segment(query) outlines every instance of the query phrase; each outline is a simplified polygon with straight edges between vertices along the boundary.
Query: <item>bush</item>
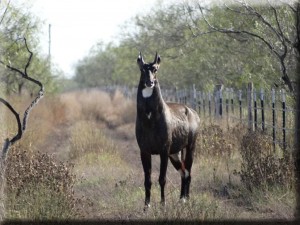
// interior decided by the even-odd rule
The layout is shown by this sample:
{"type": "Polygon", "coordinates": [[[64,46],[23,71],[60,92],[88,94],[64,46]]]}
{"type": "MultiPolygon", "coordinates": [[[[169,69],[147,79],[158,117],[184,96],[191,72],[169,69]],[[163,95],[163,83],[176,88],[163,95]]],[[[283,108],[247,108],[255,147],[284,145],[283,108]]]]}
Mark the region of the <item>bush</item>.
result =
{"type": "Polygon", "coordinates": [[[45,153],[38,152],[33,154],[13,146],[10,151],[7,159],[6,176],[6,186],[5,191],[7,195],[7,217],[11,219],[23,218],[33,219],[71,218],[79,214],[75,207],[75,203],[79,200],[75,198],[73,188],[75,181],[75,176],[72,172],[72,165],[67,163],[59,162],[57,163],[53,156],[45,153]]]}
{"type": "Polygon", "coordinates": [[[201,131],[197,140],[196,154],[208,156],[230,156],[232,152],[233,148],[233,144],[229,141],[233,139],[231,138],[226,136],[226,132],[225,134],[222,129],[219,125],[215,125],[213,124],[211,125],[203,128],[203,130],[201,131]]]}
{"type": "Polygon", "coordinates": [[[241,151],[242,161],[240,174],[242,182],[251,190],[253,186],[254,187],[277,185],[285,185],[290,186],[293,181],[293,164],[289,162],[289,160],[281,156],[276,152],[274,151],[272,143],[272,138],[260,132],[249,132],[242,138],[241,151]]]}

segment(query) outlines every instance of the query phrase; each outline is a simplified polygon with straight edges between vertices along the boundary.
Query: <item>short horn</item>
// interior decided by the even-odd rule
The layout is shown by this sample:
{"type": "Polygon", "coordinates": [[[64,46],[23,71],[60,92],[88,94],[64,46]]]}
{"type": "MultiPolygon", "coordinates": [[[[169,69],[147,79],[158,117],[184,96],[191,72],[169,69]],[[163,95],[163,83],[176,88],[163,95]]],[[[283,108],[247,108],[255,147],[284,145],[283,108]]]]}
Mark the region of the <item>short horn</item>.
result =
{"type": "Polygon", "coordinates": [[[143,67],[144,63],[143,56],[142,58],[142,53],[140,52],[138,57],[137,60],[137,64],[139,65],[140,69],[143,67]]]}
{"type": "Polygon", "coordinates": [[[139,52],[139,55],[137,61],[143,63],[144,65],[144,60],[141,52],[139,52]]]}
{"type": "Polygon", "coordinates": [[[155,59],[154,60],[154,64],[159,64],[160,62],[160,57],[156,51],[155,59]]]}

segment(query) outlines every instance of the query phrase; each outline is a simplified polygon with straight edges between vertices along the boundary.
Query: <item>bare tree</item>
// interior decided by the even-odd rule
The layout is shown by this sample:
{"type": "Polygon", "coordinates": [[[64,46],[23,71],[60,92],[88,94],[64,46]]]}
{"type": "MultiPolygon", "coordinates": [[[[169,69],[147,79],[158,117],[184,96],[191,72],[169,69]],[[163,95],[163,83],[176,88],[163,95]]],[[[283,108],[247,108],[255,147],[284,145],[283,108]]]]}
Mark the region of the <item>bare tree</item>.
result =
{"type": "MultiPolygon", "coordinates": [[[[8,153],[10,146],[12,145],[22,138],[23,133],[25,132],[30,111],[35,107],[44,94],[44,88],[43,84],[39,81],[29,76],[27,71],[31,63],[33,54],[29,49],[27,42],[25,37],[24,39],[24,43],[29,55],[27,63],[24,68],[24,70],[21,70],[11,65],[8,65],[1,60],[0,63],[7,69],[15,72],[19,75],[24,79],[33,83],[39,86],[39,90],[38,93],[29,106],[25,109],[22,122],[20,116],[9,102],[1,97],[0,98],[0,102],[6,106],[7,108],[15,117],[18,129],[16,135],[11,138],[7,138],[4,142],[1,153],[0,158],[0,199],[3,204],[3,197],[4,185],[5,181],[4,177],[6,165],[6,157],[8,153]]],[[[1,205],[0,212],[0,222],[3,216],[4,210],[4,205],[1,205]]]]}
{"type": "Polygon", "coordinates": [[[294,85],[295,81],[291,79],[291,75],[287,71],[288,64],[287,60],[292,58],[299,62],[300,60],[300,55],[298,49],[300,39],[299,30],[299,23],[300,3],[293,1],[280,1],[280,4],[273,3],[269,0],[267,0],[267,4],[254,7],[245,0],[233,0],[231,5],[224,3],[220,8],[234,15],[240,19],[255,21],[256,25],[260,27],[256,29],[246,29],[242,26],[233,26],[238,21],[232,21],[231,26],[226,27],[214,22],[209,19],[211,8],[205,7],[198,0],[193,4],[186,4],[186,10],[191,22],[190,30],[194,36],[199,36],[208,31],[203,32],[203,28],[199,28],[198,17],[196,19],[195,15],[200,13],[201,17],[211,32],[218,32],[230,35],[238,39],[252,38],[270,50],[275,57],[280,66],[280,69],[282,76],[281,78],[283,82],[293,94],[296,94],[294,85]],[[286,10],[290,15],[294,15],[296,26],[292,23],[290,27],[291,30],[288,30],[283,22],[283,17],[280,13],[280,11],[284,6],[286,10]],[[268,16],[259,11],[260,7],[268,16]]]}

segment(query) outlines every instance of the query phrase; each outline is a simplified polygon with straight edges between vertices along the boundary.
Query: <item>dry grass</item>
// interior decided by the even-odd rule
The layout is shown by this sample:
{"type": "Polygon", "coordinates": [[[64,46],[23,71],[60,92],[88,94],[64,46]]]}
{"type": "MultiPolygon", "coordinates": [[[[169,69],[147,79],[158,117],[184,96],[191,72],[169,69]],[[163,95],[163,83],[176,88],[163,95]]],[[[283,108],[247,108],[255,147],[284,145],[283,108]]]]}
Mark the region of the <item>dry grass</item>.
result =
{"type": "Polygon", "coordinates": [[[135,108],[134,103],[130,100],[126,99],[118,90],[111,96],[107,93],[94,89],[90,90],[80,91],[63,94],[61,97],[62,102],[67,105],[67,118],[71,121],[87,120],[96,121],[102,121],[106,123],[111,127],[116,127],[128,123],[135,121],[135,108]]]}
{"type": "MultiPolygon", "coordinates": [[[[64,111],[64,107],[57,97],[51,96],[40,101],[39,105],[34,108],[29,117],[26,130],[21,140],[11,147],[7,159],[5,195],[6,193],[6,218],[11,219],[35,219],[72,218],[78,214],[78,210],[76,208],[77,200],[74,196],[73,189],[75,178],[72,171],[72,167],[69,163],[60,161],[52,156],[52,154],[45,153],[41,147],[53,131],[66,122],[64,111]]],[[[3,138],[12,138],[16,133],[17,129],[15,119],[7,110],[3,110],[7,113],[4,114],[6,129],[5,134],[2,133],[3,138]]],[[[23,96],[23,99],[19,96],[9,97],[9,101],[20,114],[22,120],[23,113],[31,100],[29,97],[23,96]]]]}
{"type": "Polygon", "coordinates": [[[77,215],[76,204],[77,200],[74,196],[73,188],[75,181],[75,177],[72,172],[72,165],[62,162],[57,163],[55,159],[51,155],[37,152],[33,153],[28,152],[22,149],[18,145],[11,148],[7,161],[6,176],[6,188],[5,192],[7,196],[6,201],[7,209],[6,214],[6,218],[11,219],[36,219],[71,218],[77,215]]]}
{"type": "Polygon", "coordinates": [[[114,144],[106,138],[101,129],[97,125],[96,123],[89,121],[78,121],[71,127],[70,136],[70,145],[69,158],[72,160],[79,158],[86,155],[90,153],[94,153],[101,154],[105,152],[108,152],[113,155],[116,151],[114,144]]]}
{"type": "MultiPolygon", "coordinates": [[[[32,113],[23,139],[16,146],[18,151],[12,164],[12,168],[17,165],[25,170],[17,176],[22,180],[26,172],[34,176],[38,177],[45,173],[45,179],[42,177],[42,185],[34,185],[26,181],[28,192],[21,191],[18,196],[16,190],[23,188],[22,182],[17,182],[16,188],[12,188],[7,200],[8,218],[36,218],[40,219],[67,218],[74,216],[91,219],[158,220],[200,220],[213,219],[292,218],[295,205],[295,194],[292,186],[269,185],[267,189],[257,186],[249,190],[241,178],[241,171],[244,160],[241,151],[242,141],[247,132],[237,125],[202,124],[201,133],[197,143],[196,157],[192,170],[191,197],[189,201],[184,204],[179,201],[180,178],[172,166],[169,167],[166,193],[167,207],[160,207],[160,188],[156,179],[159,168],[153,167],[153,182],[151,207],[147,212],[143,212],[144,189],[143,185],[144,179],[134,134],[135,108],[134,102],[127,99],[118,91],[111,95],[97,89],[65,93],[60,96],[49,98],[44,98],[32,113]],[[51,179],[51,184],[67,185],[69,190],[74,190],[73,198],[68,198],[67,192],[61,191],[52,193],[48,183],[51,176],[59,179],[51,179]],[[27,164],[17,162],[18,157],[27,157],[28,153],[30,157],[27,164]],[[68,175],[60,176],[64,171],[60,164],[67,166],[68,175]],[[39,159],[43,154],[47,156],[48,162],[39,159]],[[53,140],[59,142],[53,149],[53,140]],[[71,161],[74,167],[69,167],[67,161],[71,161]],[[66,176],[73,180],[62,179],[66,176]],[[74,175],[77,179],[70,178],[74,175]],[[25,204],[29,201],[31,205],[25,204]],[[55,157],[50,153],[55,153],[55,157]]],[[[8,116],[1,120],[8,121],[6,132],[1,130],[0,137],[5,137],[14,133],[15,127],[13,119],[8,116]]],[[[154,157],[154,165],[159,165],[158,159],[154,157]]],[[[25,103],[17,102],[21,107],[25,103]]],[[[10,175],[10,180],[16,175],[10,175]]]]}
{"type": "Polygon", "coordinates": [[[213,192],[217,200],[223,199],[223,201],[228,202],[228,212],[224,207],[224,218],[230,219],[235,218],[247,219],[250,218],[267,218],[271,219],[278,218],[293,218],[295,206],[295,197],[293,172],[293,166],[283,159],[281,152],[274,153],[269,137],[258,133],[248,133],[246,129],[237,125],[229,127],[222,125],[210,124],[204,124],[197,145],[197,158],[196,171],[201,172],[197,175],[196,184],[198,191],[205,190],[209,190],[213,192]],[[237,209],[240,206],[243,210],[237,209]],[[236,216],[234,212],[238,212],[236,216]]]}

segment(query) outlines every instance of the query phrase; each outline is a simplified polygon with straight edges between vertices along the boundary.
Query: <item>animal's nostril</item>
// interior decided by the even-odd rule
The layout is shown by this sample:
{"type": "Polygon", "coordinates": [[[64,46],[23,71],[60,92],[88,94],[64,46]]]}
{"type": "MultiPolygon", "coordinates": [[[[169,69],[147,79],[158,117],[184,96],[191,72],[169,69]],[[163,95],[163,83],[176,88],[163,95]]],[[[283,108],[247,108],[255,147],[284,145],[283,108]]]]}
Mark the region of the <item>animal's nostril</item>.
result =
{"type": "Polygon", "coordinates": [[[146,84],[146,86],[151,87],[155,84],[154,83],[153,81],[147,81],[146,84]]]}

